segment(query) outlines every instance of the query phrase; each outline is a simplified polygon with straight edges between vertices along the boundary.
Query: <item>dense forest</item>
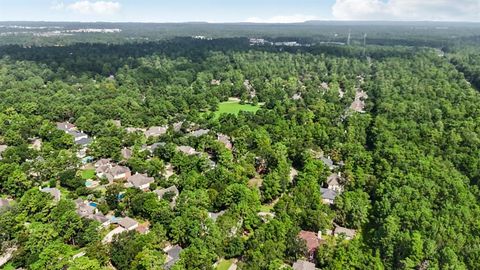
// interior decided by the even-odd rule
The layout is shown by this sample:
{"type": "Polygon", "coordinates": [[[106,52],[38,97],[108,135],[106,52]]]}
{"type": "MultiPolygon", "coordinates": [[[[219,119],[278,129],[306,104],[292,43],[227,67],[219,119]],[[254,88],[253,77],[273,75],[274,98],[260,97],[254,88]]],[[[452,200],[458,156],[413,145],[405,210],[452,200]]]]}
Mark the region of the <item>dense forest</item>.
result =
{"type": "MultiPolygon", "coordinates": [[[[182,37],[146,42],[93,42],[56,46],[46,43],[40,46],[3,45],[0,50],[0,230],[0,260],[6,257],[4,269],[227,269],[231,265],[247,270],[302,269],[300,265],[314,264],[318,269],[480,269],[480,48],[470,29],[480,32],[478,26],[457,26],[464,43],[433,33],[422,40],[410,32],[399,39],[389,37],[364,47],[360,42],[349,45],[310,44],[306,46],[252,44],[248,38],[227,36],[209,39],[182,37]],[[253,109],[222,113],[221,108],[232,105],[253,109]]],[[[367,26],[381,36],[389,27],[367,26]]],[[[301,34],[295,41],[306,41],[301,34]]]]}

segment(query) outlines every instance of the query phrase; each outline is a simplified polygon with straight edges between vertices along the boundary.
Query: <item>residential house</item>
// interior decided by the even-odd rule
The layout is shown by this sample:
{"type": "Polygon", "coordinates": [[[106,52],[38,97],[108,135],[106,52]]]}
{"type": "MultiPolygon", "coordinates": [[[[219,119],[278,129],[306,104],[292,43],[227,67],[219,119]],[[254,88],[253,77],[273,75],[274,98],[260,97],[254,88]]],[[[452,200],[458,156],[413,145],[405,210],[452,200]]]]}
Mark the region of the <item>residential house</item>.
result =
{"type": "Polygon", "coordinates": [[[293,270],[315,270],[315,264],[304,260],[297,260],[293,265],[293,270]]]}
{"type": "Polygon", "coordinates": [[[165,134],[167,132],[168,128],[168,126],[153,126],[155,127],[151,127],[147,130],[144,133],[147,138],[152,137],[158,137],[165,134]]]}
{"type": "Polygon", "coordinates": [[[178,146],[177,149],[177,151],[179,151],[187,155],[195,155],[200,153],[198,152],[193,148],[189,146],[178,146]]]}
{"type": "Polygon", "coordinates": [[[212,85],[213,85],[217,86],[221,84],[221,80],[212,79],[210,83],[212,85]]]}
{"type": "Polygon", "coordinates": [[[124,129],[127,131],[125,132],[129,133],[142,132],[142,133],[146,132],[146,129],[140,128],[128,127],[124,129]]]}
{"type": "Polygon", "coordinates": [[[330,189],[326,188],[321,188],[320,191],[321,189],[322,202],[326,204],[332,205],[333,204],[335,199],[338,194],[335,190],[330,189]]]}
{"type": "Polygon", "coordinates": [[[233,146],[229,136],[222,134],[217,134],[217,140],[222,143],[224,144],[227,149],[232,150],[233,146]]]}
{"type": "Polygon", "coordinates": [[[116,180],[121,180],[126,179],[131,176],[131,172],[129,168],[128,167],[116,165],[117,164],[107,163],[109,164],[98,166],[96,169],[96,174],[98,178],[105,178],[111,183],[116,180]]]}
{"type": "Polygon", "coordinates": [[[128,231],[135,230],[139,225],[137,221],[133,219],[128,217],[125,217],[121,219],[118,224],[123,228],[128,231]]]}
{"type": "Polygon", "coordinates": [[[211,131],[208,129],[200,129],[190,132],[190,135],[194,137],[198,137],[197,138],[208,134],[211,131]]]}
{"type": "Polygon", "coordinates": [[[320,159],[329,170],[333,170],[337,167],[334,164],[333,160],[328,156],[329,157],[324,157],[323,155],[320,159]]]}
{"type": "Polygon", "coordinates": [[[183,121],[179,122],[177,122],[173,124],[173,130],[176,132],[180,132],[182,128],[183,124],[183,121]]]}
{"type": "Polygon", "coordinates": [[[66,132],[72,130],[76,130],[76,126],[68,122],[57,122],[56,125],[57,125],[57,129],[61,130],[66,132]]]}
{"type": "Polygon", "coordinates": [[[144,151],[148,151],[152,154],[154,153],[157,148],[162,147],[166,145],[166,143],[162,142],[159,142],[155,143],[151,145],[147,146],[148,145],[143,145],[141,150],[144,151]]]}
{"type": "Polygon", "coordinates": [[[209,212],[208,214],[209,218],[210,218],[214,221],[216,221],[220,216],[224,215],[226,211],[224,210],[223,210],[219,212],[214,213],[216,212],[209,212]]]}
{"type": "Polygon", "coordinates": [[[0,145],[0,160],[2,160],[2,153],[9,147],[6,145],[0,145]]]}
{"type": "Polygon", "coordinates": [[[342,182],[341,173],[339,172],[337,173],[332,173],[328,178],[327,176],[327,181],[328,189],[330,189],[340,193],[343,191],[343,187],[340,183],[342,182]]]}
{"type": "Polygon", "coordinates": [[[7,208],[11,205],[10,204],[9,200],[1,198],[0,199],[0,209],[7,208]]]}
{"type": "Polygon", "coordinates": [[[105,216],[101,213],[97,213],[90,216],[90,219],[94,220],[100,223],[102,227],[106,227],[110,225],[111,224],[111,220],[105,216]]]}
{"type": "Polygon", "coordinates": [[[121,150],[121,154],[124,160],[127,160],[131,158],[133,153],[134,152],[130,149],[125,147],[121,150]]]}
{"type": "Polygon", "coordinates": [[[297,93],[292,96],[292,100],[300,100],[302,98],[301,93],[297,93]]]}
{"type": "Polygon", "coordinates": [[[76,211],[79,216],[86,218],[88,218],[93,215],[97,213],[97,209],[89,203],[80,198],[79,198],[74,201],[76,206],[76,211]]]}
{"type": "Polygon", "coordinates": [[[309,260],[313,260],[315,253],[317,249],[321,243],[321,240],[315,232],[301,230],[297,237],[305,241],[307,249],[307,253],[309,260]]]}
{"type": "Polygon", "coordinates": [[[289,181],[292,182],[293,182],[293,181],[296,177],[297,175],[298,177],[298,172],[295,168],[291,167],[289,177],[289,181]]]}
{"type": "Polygon", "coordinates": [[[168,162],[165,166],[165,173],[163,174],[166,179],[170,178],[171,176],[175,174],[175,172],[173,166],[169,163],[168,162]]]}
{"type": "Polygon", "coordinates": [[[154,182],[156,180],[152,177],[149,177],[145,174],[141,174],[137,173],[133,175],[132,174],[129,178],[128,176],[127,182],[134,187],[143,190],[148,190],[150,186],[150,184],[154,182]]]}
{"type": "Polygon", "coordinates": [[[28,147],[37,151],[40,151],[42,146],[42,139],[38,138],[33,138],[31,141],[31,145],[28,147]]]}
{"type": "Polygon", "coordinates": [[[336,237],[343,237],[347,240],[350,240],[354,238],[356,234],[356,230],[352,229],[347,229],[349,228],[342,227],[336,224],[334,224],[334,231],[328,230],[327,233],[336,237]]]}
{"type": "Polygon", "coordinates": [[[167,246],[163,251],[167,254],[166,259],[166,261],[164,265],[164,268],[168,270],[169,269],[180,259],[180,254],[182,250],[182,248],[178,245],[174,245],[176,246],[167,246]]]}
{"type": "Polygon", "coordinates": [[[95,168],[102,167],[100,166],[110,165],[112,161],[110,160],[112,159],[101,159],[99,160],[94,164],[95,168]]]}
{"type": "Polygon", "coordinates": [[[55,188],[40,188],[40,191],[46,193],[48,193],[53,196],[55,202],[56,200],[56,202],[60,201],[61,195],[61,193],[59,189],[55,188]]]}
{"type": "Polygon", "coordinates": [[[176,205],[176,199],[177,199],[179,195],[179,191],[176,186],[170,186],[170,187],[163,189],[155,190],[154,193],[156,193],[160,201],[165,195],[165,194],[169,193],[173,194],[170,205],[173,207],[176,205]]]}

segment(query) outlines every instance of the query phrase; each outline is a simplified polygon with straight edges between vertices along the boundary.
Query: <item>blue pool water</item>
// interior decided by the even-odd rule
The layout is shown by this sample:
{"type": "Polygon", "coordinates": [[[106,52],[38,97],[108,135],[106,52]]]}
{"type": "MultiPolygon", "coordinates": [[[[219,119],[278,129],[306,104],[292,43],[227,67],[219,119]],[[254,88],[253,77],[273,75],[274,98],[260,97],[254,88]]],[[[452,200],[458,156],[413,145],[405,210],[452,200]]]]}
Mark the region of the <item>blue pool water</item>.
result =
{"type": "Polygon", "coordinates": [[[93,202],[90,202],[89,205],[93,207],[97,207],[97,203],[93,202]]]}
{"type": "Polygon", "coordinates": [[[86,181],[85,184],[86,187],[91,187],[93,184],[93,182],[91,181],[86,181]]]}

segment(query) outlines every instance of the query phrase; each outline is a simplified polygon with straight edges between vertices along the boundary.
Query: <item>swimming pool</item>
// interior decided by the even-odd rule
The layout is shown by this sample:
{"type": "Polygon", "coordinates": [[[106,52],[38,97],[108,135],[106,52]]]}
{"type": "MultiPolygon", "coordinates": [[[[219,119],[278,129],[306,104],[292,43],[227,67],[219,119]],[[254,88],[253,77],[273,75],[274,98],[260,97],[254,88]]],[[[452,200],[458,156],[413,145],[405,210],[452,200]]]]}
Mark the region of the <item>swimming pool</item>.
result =
{"type": "Polygon", "coordinates": [[[93,185],[94,183],[92,181],[88,180],[85,182],[85,186],[88,187],[94,186],[93,185]]]}
{"type": "Polygon", "coordinates": [[[97,207],[97,203],[93,202],[90,202],[89,205],[96,208],[97,207]]]}

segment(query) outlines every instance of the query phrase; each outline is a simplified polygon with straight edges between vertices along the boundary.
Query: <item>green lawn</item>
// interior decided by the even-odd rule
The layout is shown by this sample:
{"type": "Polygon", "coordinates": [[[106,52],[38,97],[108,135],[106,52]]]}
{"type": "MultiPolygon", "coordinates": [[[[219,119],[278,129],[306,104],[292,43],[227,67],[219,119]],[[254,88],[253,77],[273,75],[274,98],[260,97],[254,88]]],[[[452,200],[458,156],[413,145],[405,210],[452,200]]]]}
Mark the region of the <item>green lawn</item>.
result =
{"type": "Polygon", "coordinates": [[[82,171],[81,175],[82,179],[86,180],[88,179],[92,179],[95,175],[95,170],[93,169],[89,169],[82,171]]]}
{"type": "Polygon", "coordinates": [[[216,270],[228,270],[228,268],[232,265],[233,261],[233,259],[229,259],[231,260],[223,260],[217,265],[216,270]]]}
{"type": "Polygon", "coordinates": [[[217,117],[224,113],[238,114],[240,111],[244,111],[255,112],[259,110],[260,106],[259,105],[255,106],[250,104],[242,104],[241,105],[239,101],[227,101],[219,104],[219,108],[218,109],[215,113],[217,117]]]}
{"type": "Polygon", "coordinates": [[[260,210],[262,212],[269,212],[267,213],[271,212],[272,208],[273,210],[274,205],[272,204],[270,205],[261,205],[260,210]]]}

